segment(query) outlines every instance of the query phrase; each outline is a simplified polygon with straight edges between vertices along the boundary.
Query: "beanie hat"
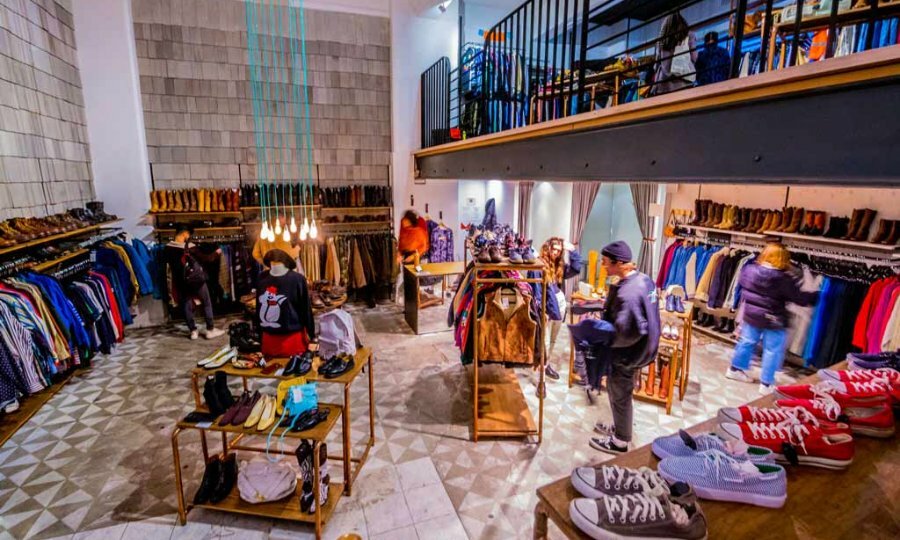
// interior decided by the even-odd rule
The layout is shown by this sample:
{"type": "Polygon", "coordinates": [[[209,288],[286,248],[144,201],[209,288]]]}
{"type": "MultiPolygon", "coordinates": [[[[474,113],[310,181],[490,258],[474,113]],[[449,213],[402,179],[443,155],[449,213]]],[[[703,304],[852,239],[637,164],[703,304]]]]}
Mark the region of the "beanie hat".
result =
{"type": "Polygon", "coordinates": [[[601,252],[602,256],[605,256],[614,261],[621,262],[628,262],[632,261],[632,253],[628,245],[623,241],[615,241],[602,248],[601,252]]]}

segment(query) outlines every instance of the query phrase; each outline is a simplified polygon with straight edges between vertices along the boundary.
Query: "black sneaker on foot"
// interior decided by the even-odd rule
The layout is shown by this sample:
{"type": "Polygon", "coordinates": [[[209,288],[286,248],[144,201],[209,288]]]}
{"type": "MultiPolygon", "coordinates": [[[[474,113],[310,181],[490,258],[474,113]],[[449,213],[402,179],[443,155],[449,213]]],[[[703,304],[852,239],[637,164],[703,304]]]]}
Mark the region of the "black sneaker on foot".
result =
{"type": "Polygon", "coordinates": [[[554,380],[559,380],[560,376],[558,372],[550,365],[549,364],[545,366],[545,375],[550,378],[554,380]]]}
{"type": "Polygon", "coordinates": [[[595,449],[603,452],[615,455],[622,454],[628,451],[628,445],[619,445],[613,441],[612,437],[607,436],[605,437],[592,437],[590,440],[590,446],[595,449]]]}

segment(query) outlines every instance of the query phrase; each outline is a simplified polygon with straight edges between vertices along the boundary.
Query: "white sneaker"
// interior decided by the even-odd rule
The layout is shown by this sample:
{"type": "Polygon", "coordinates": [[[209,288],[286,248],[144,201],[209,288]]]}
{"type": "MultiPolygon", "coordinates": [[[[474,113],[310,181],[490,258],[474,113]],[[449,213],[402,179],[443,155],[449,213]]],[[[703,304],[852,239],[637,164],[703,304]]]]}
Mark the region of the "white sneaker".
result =
{"type": "Polygon", "coordinates": [[[753,383],[754,381],[752,377],[742,370],[729,367],[725,374],[726,378],[742,382],[749,383],[753,383]]]}
{"type": "Polygon", "coordinates": [[[217,328],[213,328],[205,331],[204,335],[205,339],[213,339],[220,336],[225,335],[225,330],[217,328]]]}
{"type": "Polygon", "coordinates": [[[768,395],[773,393],[774,389],[774,385],[768,385],[760,383],[758,391],[760,395],[768,395]]]}
{"type": "Polygon", "coordinates": [[[4,411],[4,412],[8,414],[17,411],[20,407],[19,400],[15,400],[5,406],[4,411]]]}
{"type": "Polygon", "coordinates": [[[189,336],[191,340],[195,340],[198,339],[199,335],[199,331],[197,330],[191,330],[189,336]]]}

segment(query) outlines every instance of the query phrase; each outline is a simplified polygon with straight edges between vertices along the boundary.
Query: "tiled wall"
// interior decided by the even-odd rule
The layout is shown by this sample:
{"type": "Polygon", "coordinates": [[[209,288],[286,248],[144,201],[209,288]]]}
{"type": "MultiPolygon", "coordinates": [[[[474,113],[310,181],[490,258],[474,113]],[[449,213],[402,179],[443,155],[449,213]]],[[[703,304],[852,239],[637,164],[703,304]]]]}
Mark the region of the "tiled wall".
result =
{"type": "MultiPolygon", "coordinates": [[[[239,179],[255,181],[257,154],[255,145],[244,2],[232,0],[133,0],[133,13],[149,154],[156,187],[184,187],[206,185],[237,185],[239,179]]],[[[357,183],[388,183],[391,145],[390,114],[390,35],[388,18],[335,12],[307,11],[306,19],[313,158],[322,184],[357,183]]],[[[295,132],[292,121],[284,121],[290,139],[295,132]]],[[[279,47],[289,50],[286,39],[279,47]]]]}
{"type": "Polygon", "coordinates": [[[0,219],[22,216],[41,216],[78,206],[94,198],[82,92],[77,60],[70,0],[1,0],[0,5],[0,219]]]}

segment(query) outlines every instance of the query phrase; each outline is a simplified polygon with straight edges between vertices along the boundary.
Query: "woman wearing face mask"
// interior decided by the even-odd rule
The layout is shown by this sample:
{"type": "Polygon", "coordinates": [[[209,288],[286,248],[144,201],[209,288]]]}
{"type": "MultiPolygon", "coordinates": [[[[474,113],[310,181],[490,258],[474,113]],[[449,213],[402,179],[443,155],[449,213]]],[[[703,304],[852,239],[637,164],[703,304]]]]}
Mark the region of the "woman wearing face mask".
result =
{"type": "MultiPolygon", "coordinates": [[[[555,380],[559,380],[559,374],[553,363],[553,352],[567,305],[564,290],[564,280],[580,275],[583,267],[583,259],[573,244],[558,237],[552,237],[543,243],[538,260],[544,265],[543,278],[547,285],[548,295],[546,305],[546,310],[550,325],[550,341],[545,372],[548,377],[555,380]]],[[[532,284],[536,300],[540,303],[542,293],[540,284],[532,284]]],[[[529,277],[536,277],[535,274],[529,277]]]]}

